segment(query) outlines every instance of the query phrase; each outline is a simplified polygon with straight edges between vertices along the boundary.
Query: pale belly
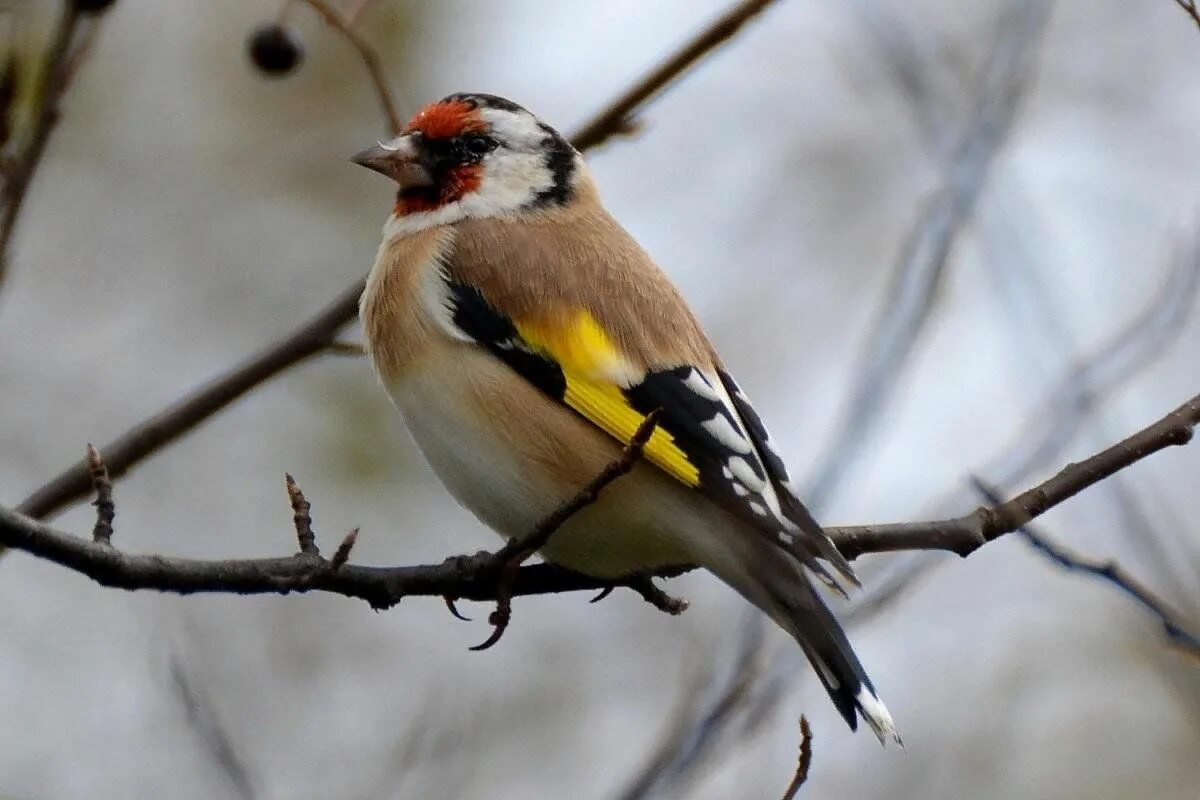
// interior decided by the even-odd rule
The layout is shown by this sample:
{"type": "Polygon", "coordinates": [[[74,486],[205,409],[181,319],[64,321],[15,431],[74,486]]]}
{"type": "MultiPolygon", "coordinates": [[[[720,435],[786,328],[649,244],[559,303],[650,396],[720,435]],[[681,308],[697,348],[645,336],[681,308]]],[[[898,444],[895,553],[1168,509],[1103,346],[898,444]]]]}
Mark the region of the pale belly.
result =
{"type": "MultiPolygon", "coordinates": [[[[415,365],[386,386],[428,463],[456,500],[504,538],[526,536],[543,517],[574,494],[621,452],[615,441],[596,429],[584,428],[586,435],[578,436],[581,420],[568,410],[546,402],[536,389],[515,378],[510,369],[474,346],[449,342],[438,357],[415,365]]],[[[704,498],[647,464],[638,464],[634,474],[617,480],[601,496],[598,502],[572,517],[541,552],[547,559],[574,570],[603,577],[617,577],[665,565],[696,563],[705,559],[714,510],[704,498]]]]}

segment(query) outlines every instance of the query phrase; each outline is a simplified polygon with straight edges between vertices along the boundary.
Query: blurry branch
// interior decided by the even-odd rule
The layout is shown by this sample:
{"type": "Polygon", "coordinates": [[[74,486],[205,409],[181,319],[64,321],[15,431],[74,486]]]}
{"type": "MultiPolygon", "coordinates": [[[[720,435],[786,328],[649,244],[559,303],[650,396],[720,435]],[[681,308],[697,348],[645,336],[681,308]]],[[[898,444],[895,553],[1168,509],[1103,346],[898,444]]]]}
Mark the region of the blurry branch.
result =
{"type": "MultiPolygon", "coordinates": [[[[909,364],[921,331],[931,315],[947,268],[952,243],[971,215],[991,163],[1006,138],[1027,85],[1047,11],[1039,0],[1023,0],[998,21],[986,46],[989,53],[981,79],[970,91],[967,119],[956,125],[950,108],[945,108],[934,81],[958,70],[929,69],[892,20],[869,26],[875,47],[885,63],[885,73],[896,79],[931,147],[938,152],[944,184],[918,216],[897,261],[892,280],[848,394],[833,445],[825,450],[804,495],[814,511],[827,502],[862,454],[862,447],[884,411],[889,393],[909,364]]],[[[723,737],[737,715],[714,717],[701,708],[693,712],[691,729],[675,738],[689,745],[661,758],[683,779],[694,765],[711,766],[723,737]],[[713,754],[712,758],[695,758],[695,753],[713,754]]],[[[872,590],[850,613],[861,620],[879,612],[908,590],[938,560],[910,558],[886,583],[872,590]]],[[[741,692],[743,718],[754,708],[770,707],[791,680],[772,668],[769,680],[752,692],[741,692]]],[[[860,7],[866,20],[873,23],[880,11],[879,3],[871,3],[869,11],[860,7]]],[[[761,616],[748,618],[746,625],[763,625],[761,616]]],[[[671,740],[662,740],[661,749],[672,746],[671,740]]]]}
{"type": "MultiPolygon", "coordinates": [[[[641,453],[636,441],[574,499],[539,525],[534,538],[512,543],[499,552],[452,558],[442,564],[383,568],[350,565],[324,559],[314,546],[290,558],[207,560],[124,554],[107,544],[89,541],[0,506],[0,543],[87,575],[102,585],[128,589],[150,589],[181,594],[204,592],[252,594],[323,591],[366,600],[375,608],[388,608],[408,596],[424,595],[500,601],[513,596],[623,586],[633,587],[662,609],[676,614],[679,609],[665,595],[647,592],[643,581],[610,581],[593,579],[544,565],[518,567],[529,549],[543,543],[568,517],[592,501],[603,487],[621,475],[641,453]]],[[[827,528],[828,533],[849,559],[865,553],[904,550],[949,550],[965,557],[986,543],[1023,526],[1052,507],[1159,450],[1189,442],[1200,419],[1200,396],[1195,397],[1148,427],[1081,462],[1068,465],[1051,478],[1004,503],[949,520],[827,528]]],[[[308,508],[301,512],[292,496],[298,537],[304,540],[308,508]]],[[[648,436],[653,420],[640,433],[648,436]]],[[[681,567],[663,574],[679,574],[681,567]]]]}
{"type": "Polygon", "coordinates": [[[952,246],[973,212],[992,163],[1010,133],[1020,102],[1026,91],[1033,61],[1048,12],[1048,4],[1035,0],[1026,0],[1003,17],[970,123],[948,164],[943,185],[927,202],[903,246],[899,262],[886,293],[839,427],[805,496],[827,499],[833,493],[868,439],[934,309],[946,273],[952,246]]]}
{"type": "MultiPolygon", "coordinates": [[[[1096,560],[1073,552],[1051,540],[1048,536],[1027,524],[1018,528],[1017,533],[1034,547],[1037,551],[1065,569],[1090,574],[1111,584],[1132,598],[1160,620],[1166,635],[1175,646],[1192,656],[1200,658],[1200,638],[1187,630],[1162,599],[1127,573],[1116,562],[1096,560]]],[[[977,478],[972,478],[974,489],[988,502],[994,504],[1002,502],[997,490],[977,478]]]]}
{"type": "Polygon", "coordinates": [[[708,678],[705,683],[695,683],[685,691],[670,725],[656,737],[657,743],[653,752],[618,796],[619,800],[645,800],[675,787],[689,776],[691,766],[704,760],[709,740],[702,732],[726,726],[745,703],[762,670],[759,654],[764,637],[762,625],[745,625],[740,628],[740,640],[733,650],[732,663],[718,674],[708,678]],[[716,687],[713,693],[706,689],[712,686],[716,687]]]}
{"type": "Polygon", "coordinates": [[[745,24],[765,10],[775,0],[743,0],[709,25],[694,38],[666,60],[639,80],[624,94],[574,134],[573,143],[581,151],[600,144],[617,135],[627,135],[636,131],[635,113],[713,50],[736,35],[745,24]]]}
{"type": "MultiPolygon", "coordinates": [[[[130,468],[187,432],[247,392],[286,369],[324,351],[355,313],[364,282],[359,281],[319,313],[285,336],[242,363],[125,432],[102,448],[110,474],[114,478],[120,477],[130,468]]],[[[86,464],[80,462],[65,470],[26,498],[17,508],[23,513],[36,518],[43,518],[86,497],[92,486],[86,464]]]]}
{"type": "Polygon", "coordinates": [[[0,191],[0,286],[7,273],[11,240],[30,185],[44,154],[50,138],[60,118],[60,102],[91,43],[99,18],[96,14],[82,15],[75,2],[64,2],[39,75],[40,79],[33,99],[34,107],[30,131],[24,136],[25,142],[13,158],[5,164],[0,191]]]}
{"type": "Polygon", "coordinates": [[[179,656],[172,656],[170,663],[170,676],[177,696],[184,709],[188,723],[219,771],[235,789],[235,796],[244,800],[253,800],[257,795],[249,769],[240,756],[229,732],[220,720],[212,697],[189,676],[179,656]]]}
{"type": "Polygon", "coordinates": [[[388,125],[389,131],[394,135],[400,132],[403,127],[403,122],[397,109],[392,91],[377,51],[352,27],[362,9],[362,4],[350,14],[345,16],[325,0],[302,0],[323,18],[327,24],[334,28],[354,47],[367,70],[388,125]]]}
{"type": "Polygon", "coordinates": [[[1200,12],[1198,12],[1197,7],[1194,0],[1175,0],[1176,4],[1184,10],[1192,19],[1196,23],[1199,28],[1200,26],[1200,12]]]}
{"type": "Polygon", "coordinates": [[[792,781],[783,796],[782,800],[793,800],[807,779],[812,757],[812,751],[811,747],[812,735],[809,724],[805,716],[801,715],[800,720],[801,742],[799,748],[799,752],[797,768],[792,781]]]}
{"type": "MultiPolygon", "coordinates": [[[[329,350],[345,352],[337,339],[339,331],[355,318],[364,283],[360,279],[314,317],[306,321],[268,347],[130,429],[102,448],[114,479],[191,430],[251,390],[294,365],[329,350]]],[[[659,90],[700,61],[717,44],[733,35],[740,25],[768,4],[763,0],[742,3],[697,36],[670,61],[636,83],[634,88],[605,107],[571,139],[581,152],[599,144],[628,126],[628,120],[659,90]]],[[[22,514],[43,519],[85,498],[91,488],[86,464],[78,463],[67,468],[16,506],[22,514]]]]}

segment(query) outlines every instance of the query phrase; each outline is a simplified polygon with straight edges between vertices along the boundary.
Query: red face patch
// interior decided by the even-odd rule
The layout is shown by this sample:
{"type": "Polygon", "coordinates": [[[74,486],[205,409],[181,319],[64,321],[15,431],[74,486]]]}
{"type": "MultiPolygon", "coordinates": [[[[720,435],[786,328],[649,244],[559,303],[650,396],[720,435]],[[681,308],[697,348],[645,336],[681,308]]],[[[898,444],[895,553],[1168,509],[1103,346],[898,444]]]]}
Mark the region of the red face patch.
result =
{"type": "Polygon", "coordinates": [[[470,103],[463,101],[436,102],[424,108],[414,116],[405,129],[405,134],[418,131],[430,139],[443,139],[455,137],[468,132],[484,130],[487,126],[480,116],[478,109],[470,103]]]}
{"type": "Polygon", "coordinates": [[[468,194],[478,189],[482,181],[482,167],[476,163],[452,168],[446,172],[444,179],[437,189],[436,195],[402,195],[398,197],[393,210],[394,215],[401,216],[412,213],[431,211],[450,203],[456,202],[468,194]]]}

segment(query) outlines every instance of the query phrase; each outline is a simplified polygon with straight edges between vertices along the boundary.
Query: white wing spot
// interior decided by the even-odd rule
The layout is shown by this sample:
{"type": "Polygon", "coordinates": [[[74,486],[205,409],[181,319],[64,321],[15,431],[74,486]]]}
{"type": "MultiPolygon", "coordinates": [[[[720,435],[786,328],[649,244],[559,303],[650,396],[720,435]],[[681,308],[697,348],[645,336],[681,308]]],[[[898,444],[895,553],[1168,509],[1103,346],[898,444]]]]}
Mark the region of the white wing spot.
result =
{"type": "Polygon", "coordinates": [[[778,531],[778,538],[784,543],[788,545],[793,544],[795,540],[793,534],[787,531],[778,531]]]}
{"type": "MultiPolygon", "coordinates": [[[[724,466],[722,469],[722,474],[724,478],[729,481],[733,481],[733,473],[729,467],[730,466],[724,466]]],[[[743,489],[746,487],[742,487],[743,489]]]]}
{"type": "Polygon", "coordinates": [[[713,387],[712,382],[696,369],[693,368],[688,371],[687,377],[683,380],[683,384],[691,391],[695,394],[705,399],[716,402],[722,402],[722,397],[713,387]]]}
{"type": "Polygon", "coordinates": [[[748,505],[751,510],[757,515],[762,516],[766,516],[767,510],[765,506],[755,501],[751,501],[748,505]]]}
{"type": "Polygon", "coordinates": [[[723,411],[718,411],[713,417],[702,423],[701,427],[723,446],[732,451],[743,454],[751,454],[752,446],[733,425],[723,411]]]}
{"type": "Polygon", "coordinates": [[[735,494],[739,497],[744,497],[749,494],[749,490],[742,484],[734,481],[731,485],[735,494]]]}
{"type": "Polygon", "coordinates": [[[727,469],[748,488],[757,493],[762,493],[766,488],[766,482],[759,478],[750,465],[743,457],[730,457],[727,462],[727,469]]]}

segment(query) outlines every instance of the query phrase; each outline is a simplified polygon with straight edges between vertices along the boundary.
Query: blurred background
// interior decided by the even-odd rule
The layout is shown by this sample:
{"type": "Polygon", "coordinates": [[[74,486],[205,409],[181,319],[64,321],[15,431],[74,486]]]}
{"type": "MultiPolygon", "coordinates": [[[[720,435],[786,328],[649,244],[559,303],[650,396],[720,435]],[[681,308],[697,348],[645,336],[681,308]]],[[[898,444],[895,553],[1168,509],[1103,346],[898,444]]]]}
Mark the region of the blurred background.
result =
{"type": "MultiPolygon", "coordinates": [[[[608,206],[683,289],[828,525],[913,520],[971,510],[970,473],[1015,491],[1153,421],[1198,390],[1200,342],[1194,317],[1200,261],[1200,30],[1171,0],[1022,2],[780,0],[642,113],[640,131],[588,154],[608,206]]],[[[503,642],[483,654],[465,649],[486,637],[488,605],[461,604],[474,623],[455,622],[436,599],[414,598],[383,614],[341,597],[179,597],[111,590],[17,552],[0,557],[0,798],[751,798],[779,796],[794,770],[800,712],[813,723],[815,761],[802,798],[1194,798],[1200,781],[1200,669],[1166,644],[1156,621],[1103,583],[1061,571],[1011,535],[971,556],[867,556],[859,562],[866,590],[836,609],[904,735],[907,753],[847,731],[794,645],[711,577],[694,573],[667,585],[693,602],[683,617],[667,617],[626,591],[589,606],[586,594],[520,598],[503,642]]],[[[117,0],[79,73],[22,215],[0,304],[0,502],[12,506],[96,443],[107,441],[307,317],[370,269],[392,190],[346,160],[385,132],[376,100],[352,48],[306,7],[288,14],[306,56],[294,75],[270,80],[246,58],[247,35],[279,12],[275,2],[117,0]]],[[[294,548],[282,472],[301,481],[325,545],[361,526],[356,562],[414,564],[496,545],[495,537],[451,501],[424,465],[365,360],[330,355],[284,373],[117,482],[117,543],[128,550],[214,558],[289,554],[294,548]]],[[[569,132],[727,7],[713,0],[579,2],[374,0],[357,27],[379,50],[404,112],[459,89],[504,94],[569,132]]],[[[1045,516],[1043,528],[1074,548],[1118,560],[1195,623],[1200,616],[1200,452],[1193,447],[1160,453],[1045,516]]],[[[4,45],[37,52],[48,36],[56,3],[9,0],[0,17],[4,45]]],[[[56,522],[86,532],[93,512],[81,505],[56,522]]]]}

